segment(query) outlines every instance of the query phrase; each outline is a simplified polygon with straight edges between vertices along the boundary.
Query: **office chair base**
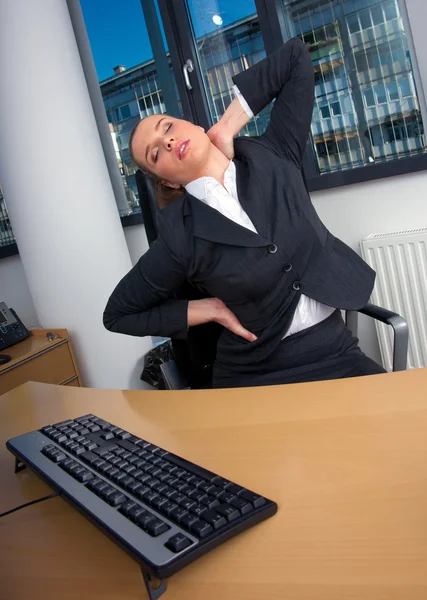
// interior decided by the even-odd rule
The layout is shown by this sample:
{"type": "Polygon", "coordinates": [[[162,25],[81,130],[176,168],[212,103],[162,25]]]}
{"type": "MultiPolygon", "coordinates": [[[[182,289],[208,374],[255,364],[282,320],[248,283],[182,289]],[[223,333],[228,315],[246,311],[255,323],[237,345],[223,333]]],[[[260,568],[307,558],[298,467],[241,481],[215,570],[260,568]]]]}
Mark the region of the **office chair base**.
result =
{"type": "Polygon", "coordinates": [[[26,464],[25,464],[20,460],[17,458],[15,458],[15,471],[13,472],[17,473],[25,469],[26,468],[26,464]]]}
{"type": "Polygon", "coordinates": [[[151,600],[157,600],[162,595],[166,592],[166,584],[164,580],[160,580],[153,577],[146,571],[141,566],[141,571],[150,599],[151,600]]]}

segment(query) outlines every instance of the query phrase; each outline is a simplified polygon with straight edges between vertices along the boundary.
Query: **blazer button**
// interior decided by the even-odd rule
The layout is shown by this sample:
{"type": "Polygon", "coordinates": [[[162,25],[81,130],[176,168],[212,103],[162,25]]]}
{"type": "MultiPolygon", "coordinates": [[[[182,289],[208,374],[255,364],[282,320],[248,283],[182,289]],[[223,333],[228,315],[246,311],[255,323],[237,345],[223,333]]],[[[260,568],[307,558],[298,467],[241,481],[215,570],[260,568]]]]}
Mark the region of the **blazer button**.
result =
{"type": "Polygon", "coordinates": [[[292,270],[292,265],[289,263],[285,265],[283,269],[285,271],[283,272],[288,272],[292,270]]]}
{"type": "Polygon", "coordinates": [[[268,252],[272,254],[276,253],[278,249],[276,245],[274,244],[272,244],[268,246],[268,252]]]}
{"type": "Polygon", "coordinates": [[[297,291],[301,289],[301,282],[299,281],[295,281],[293,284],[293,288],[296,292],[297,291]]]}

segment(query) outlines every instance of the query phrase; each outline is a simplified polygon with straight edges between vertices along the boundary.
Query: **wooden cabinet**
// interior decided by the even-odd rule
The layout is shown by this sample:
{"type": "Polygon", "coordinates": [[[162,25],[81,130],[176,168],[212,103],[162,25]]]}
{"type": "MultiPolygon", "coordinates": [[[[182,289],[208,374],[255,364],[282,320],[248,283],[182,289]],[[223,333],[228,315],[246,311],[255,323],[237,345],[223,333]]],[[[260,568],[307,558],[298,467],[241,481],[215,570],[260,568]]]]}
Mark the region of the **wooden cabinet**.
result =
{"type": "Polygon", "coordinates": [[[11,356],[12,360],[0,367],[0,395],[28,381],[33,381],[63,385],[80,386],[79,374],[66,329],[44,330],[32,330],[30,337],[21,342],[0,352],[11,356]]]}

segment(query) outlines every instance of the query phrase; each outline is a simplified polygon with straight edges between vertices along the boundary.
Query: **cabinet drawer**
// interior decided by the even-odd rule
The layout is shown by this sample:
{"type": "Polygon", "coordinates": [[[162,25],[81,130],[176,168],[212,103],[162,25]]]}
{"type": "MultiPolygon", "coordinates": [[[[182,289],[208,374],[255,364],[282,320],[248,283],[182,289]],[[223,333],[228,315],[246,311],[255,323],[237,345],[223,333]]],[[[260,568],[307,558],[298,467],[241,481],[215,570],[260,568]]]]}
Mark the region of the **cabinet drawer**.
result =
{"type": "Polygon", "coordinates": [[[76,375],[74,366],[69,349],[68,344],[65,340],[64,342],[46,350],[22,362],[15,365],[8,370],[3,371],[0,377],[0,395],[28,381],[33,381],[45,383],[60,384],[70,379],[76,375]]]}

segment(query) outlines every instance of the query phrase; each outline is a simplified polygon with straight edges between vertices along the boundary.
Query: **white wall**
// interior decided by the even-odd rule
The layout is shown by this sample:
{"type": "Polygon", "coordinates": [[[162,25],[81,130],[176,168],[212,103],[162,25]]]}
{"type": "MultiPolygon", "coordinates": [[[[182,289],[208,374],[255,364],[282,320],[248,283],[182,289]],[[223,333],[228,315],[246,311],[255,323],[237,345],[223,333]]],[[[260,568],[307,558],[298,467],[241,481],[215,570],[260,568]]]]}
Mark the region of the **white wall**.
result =
{"type": "MultiPolygon", "coordinates": [[[[426,200],[427,184],[427,172],[422,172],[400,176],[312,193],[312,200],[321,218],[332,233],[360,253],[359,245],[362,238],[373,233],[384,233],[416,228],[427,227],[427,204],[426,200]]],[[[367,317],[361,316],[359,320],[359,335],[361,348],[374,359],[380,362],[379,349],[375,329],[371,320],[367,317]]]]}
{"type": "MultiPolygon", "coordinates": [[[[427,172],[422,172],[385,179],[313,193],[312,198],[317,211],[327,227],[352,248],[359,252],[359,241],[368,234],[375,233],[390,232],[427,226],[427,172]]],[[[26,281],[20,257],[16,256],[6,259],[0,260],[0,301],[4,301],[16,310],[27,326],[37,325],[37,319],[26,281]]],[[[125,235],[133,265],[148,247],[144,226],[138,225],[125,228],[125,235]]],[[[370,319],[366,317],[361,317],[359,331],[361,347],[370,356],[379,362],[380,356],[375,329],[370,319]]]]}
{"type": "Polygon", "coordinates": [[[133,226],[124,228],[124,232],[132,263],[134,266],[138,260],[148,249],[148,243],[145,231],[145,227],[142,225],[137,225],[133,226]]]}

